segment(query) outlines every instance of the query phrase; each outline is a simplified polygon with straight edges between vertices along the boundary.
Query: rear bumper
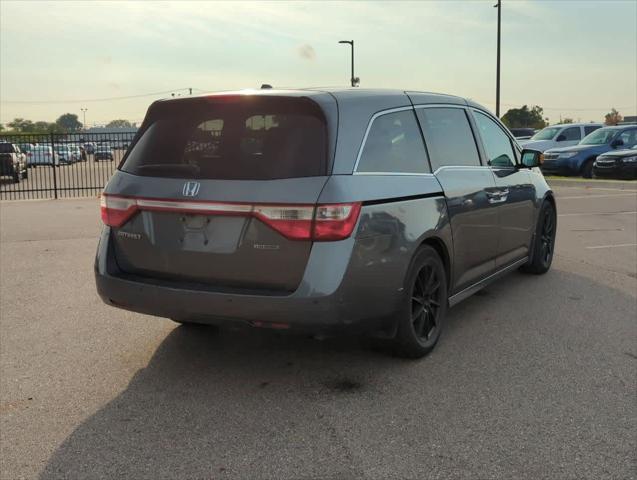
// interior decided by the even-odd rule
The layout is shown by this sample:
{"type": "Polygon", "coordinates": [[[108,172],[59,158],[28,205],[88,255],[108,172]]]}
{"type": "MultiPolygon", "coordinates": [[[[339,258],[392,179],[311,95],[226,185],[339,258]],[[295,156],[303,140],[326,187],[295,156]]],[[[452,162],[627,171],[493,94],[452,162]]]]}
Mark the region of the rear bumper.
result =
{"type": "Polygon", "coordinates": [[[337,330],[371,330],[383,327],[388,315],[396,309],[399,291],[385,283],[378,289],[371,285],[366,288],[357,279],[356,267],[349,266],[349,261],[355,242],[354,238],[336,242],[315,243],[303,278],[296,291],[287,295],[271,295],[248,293],[226,293],[203,288],[193,289],[154,279],[146,279],[128,276],[119,270],[109,242],[110,230],[107,226],[102,232],[95,263],[95,275],[98,294],[106,304],[140,313],[201,323],[218,324],[238,324],[269,327],[280,327],[285,324],[285,328],[318,332],[337,330]]]}

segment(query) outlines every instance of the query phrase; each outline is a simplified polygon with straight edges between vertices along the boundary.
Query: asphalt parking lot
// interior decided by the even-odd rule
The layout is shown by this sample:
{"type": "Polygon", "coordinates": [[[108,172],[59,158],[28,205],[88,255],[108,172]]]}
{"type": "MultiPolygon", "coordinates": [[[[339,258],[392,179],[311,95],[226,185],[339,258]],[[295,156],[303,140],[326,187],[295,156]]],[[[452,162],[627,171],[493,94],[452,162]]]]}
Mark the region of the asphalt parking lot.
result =
{"type": "Polygon", "coordinates": [[[395,359],[352,337],[318,341],[267,331],[213,333],[206,329],[189,329],[164,320],[126,312],[102,305],[94,290],[92,267],[100,224],[97,199],[0,203],[0,277],[1,299],[0,342],[0,478],[82,479],[99,478],[297,479],[544,478],[636,478],[637,382],[637,184],[566,182],[554,188],[558,198],[558,238],[552,271],[541,277],[513,273],[451,310],[448,326],[436,350],[420,362],[395,359]]]}

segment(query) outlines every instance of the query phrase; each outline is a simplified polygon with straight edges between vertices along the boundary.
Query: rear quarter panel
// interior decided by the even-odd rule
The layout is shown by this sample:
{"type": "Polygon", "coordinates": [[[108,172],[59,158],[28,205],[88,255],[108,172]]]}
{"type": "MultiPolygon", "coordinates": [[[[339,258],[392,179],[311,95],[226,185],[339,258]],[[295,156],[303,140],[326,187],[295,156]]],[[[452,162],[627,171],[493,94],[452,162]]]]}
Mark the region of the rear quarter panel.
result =
{"type": "MultiPolygon", "coordinates": [[[[402,296],[403,283],[412,257],[425,240],[434,238],[442,243],[447,252],[452,252],[452,241],[445,200],[439,182],[431,175],[333,175],[327,183],[319,199],[320,203],[334,203],[359,201],[363,203],[344,283],[345,295],[361,306],[358,314],[362,318],[385,316],[393,312],[402,296]]],[[[324,259],[328,265],[330,259],[324,259]]]]}

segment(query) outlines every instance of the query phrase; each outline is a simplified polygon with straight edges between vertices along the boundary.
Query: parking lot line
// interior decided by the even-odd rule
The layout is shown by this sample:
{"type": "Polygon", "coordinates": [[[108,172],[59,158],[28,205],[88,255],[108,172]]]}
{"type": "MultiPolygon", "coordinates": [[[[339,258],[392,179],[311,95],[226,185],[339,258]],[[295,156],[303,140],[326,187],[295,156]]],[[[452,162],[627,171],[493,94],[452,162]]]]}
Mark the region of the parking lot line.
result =
{"type": "Polygon", "coordinates": [[[572,196],[568,196],[564,197],[558,196],[559,200],[576,199],[599,198],[621,197],[632,196],[637,196],[637,192],[633,193],[612,194],[596,195],[592,195],[572,196]]]}
{"type": "Polygon", "coordinates": [[[576,213],[558,214],[558,217],[582,216],[603,215],[620,215],[633,214],[637,214],[637,211],[622,211],[620,212],[602,212],[592,213],[590,212],[576,213]]]}
{"type": "Polygon", "coordinates": [[[588,246],[585,248],[590,249],[597,249],[608,248],[627,247],[631,247],[637,246],[637,243],[631,243],[629,244],[622,244],[608,245],[592,246],[588,246]]]}

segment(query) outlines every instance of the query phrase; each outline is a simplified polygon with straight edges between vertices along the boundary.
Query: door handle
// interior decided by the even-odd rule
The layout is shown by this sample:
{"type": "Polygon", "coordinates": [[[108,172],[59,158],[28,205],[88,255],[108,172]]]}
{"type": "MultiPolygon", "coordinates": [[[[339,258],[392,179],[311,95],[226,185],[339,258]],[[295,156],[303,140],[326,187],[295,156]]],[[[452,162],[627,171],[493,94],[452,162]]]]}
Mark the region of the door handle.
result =
{"type": "Polygon", "coordinates": [[[506,202],[509,191],[510,190],[506,189],[504,190],[500,190],[488,192],[486,192],[488,202],[492,204],[506,202]]]}

